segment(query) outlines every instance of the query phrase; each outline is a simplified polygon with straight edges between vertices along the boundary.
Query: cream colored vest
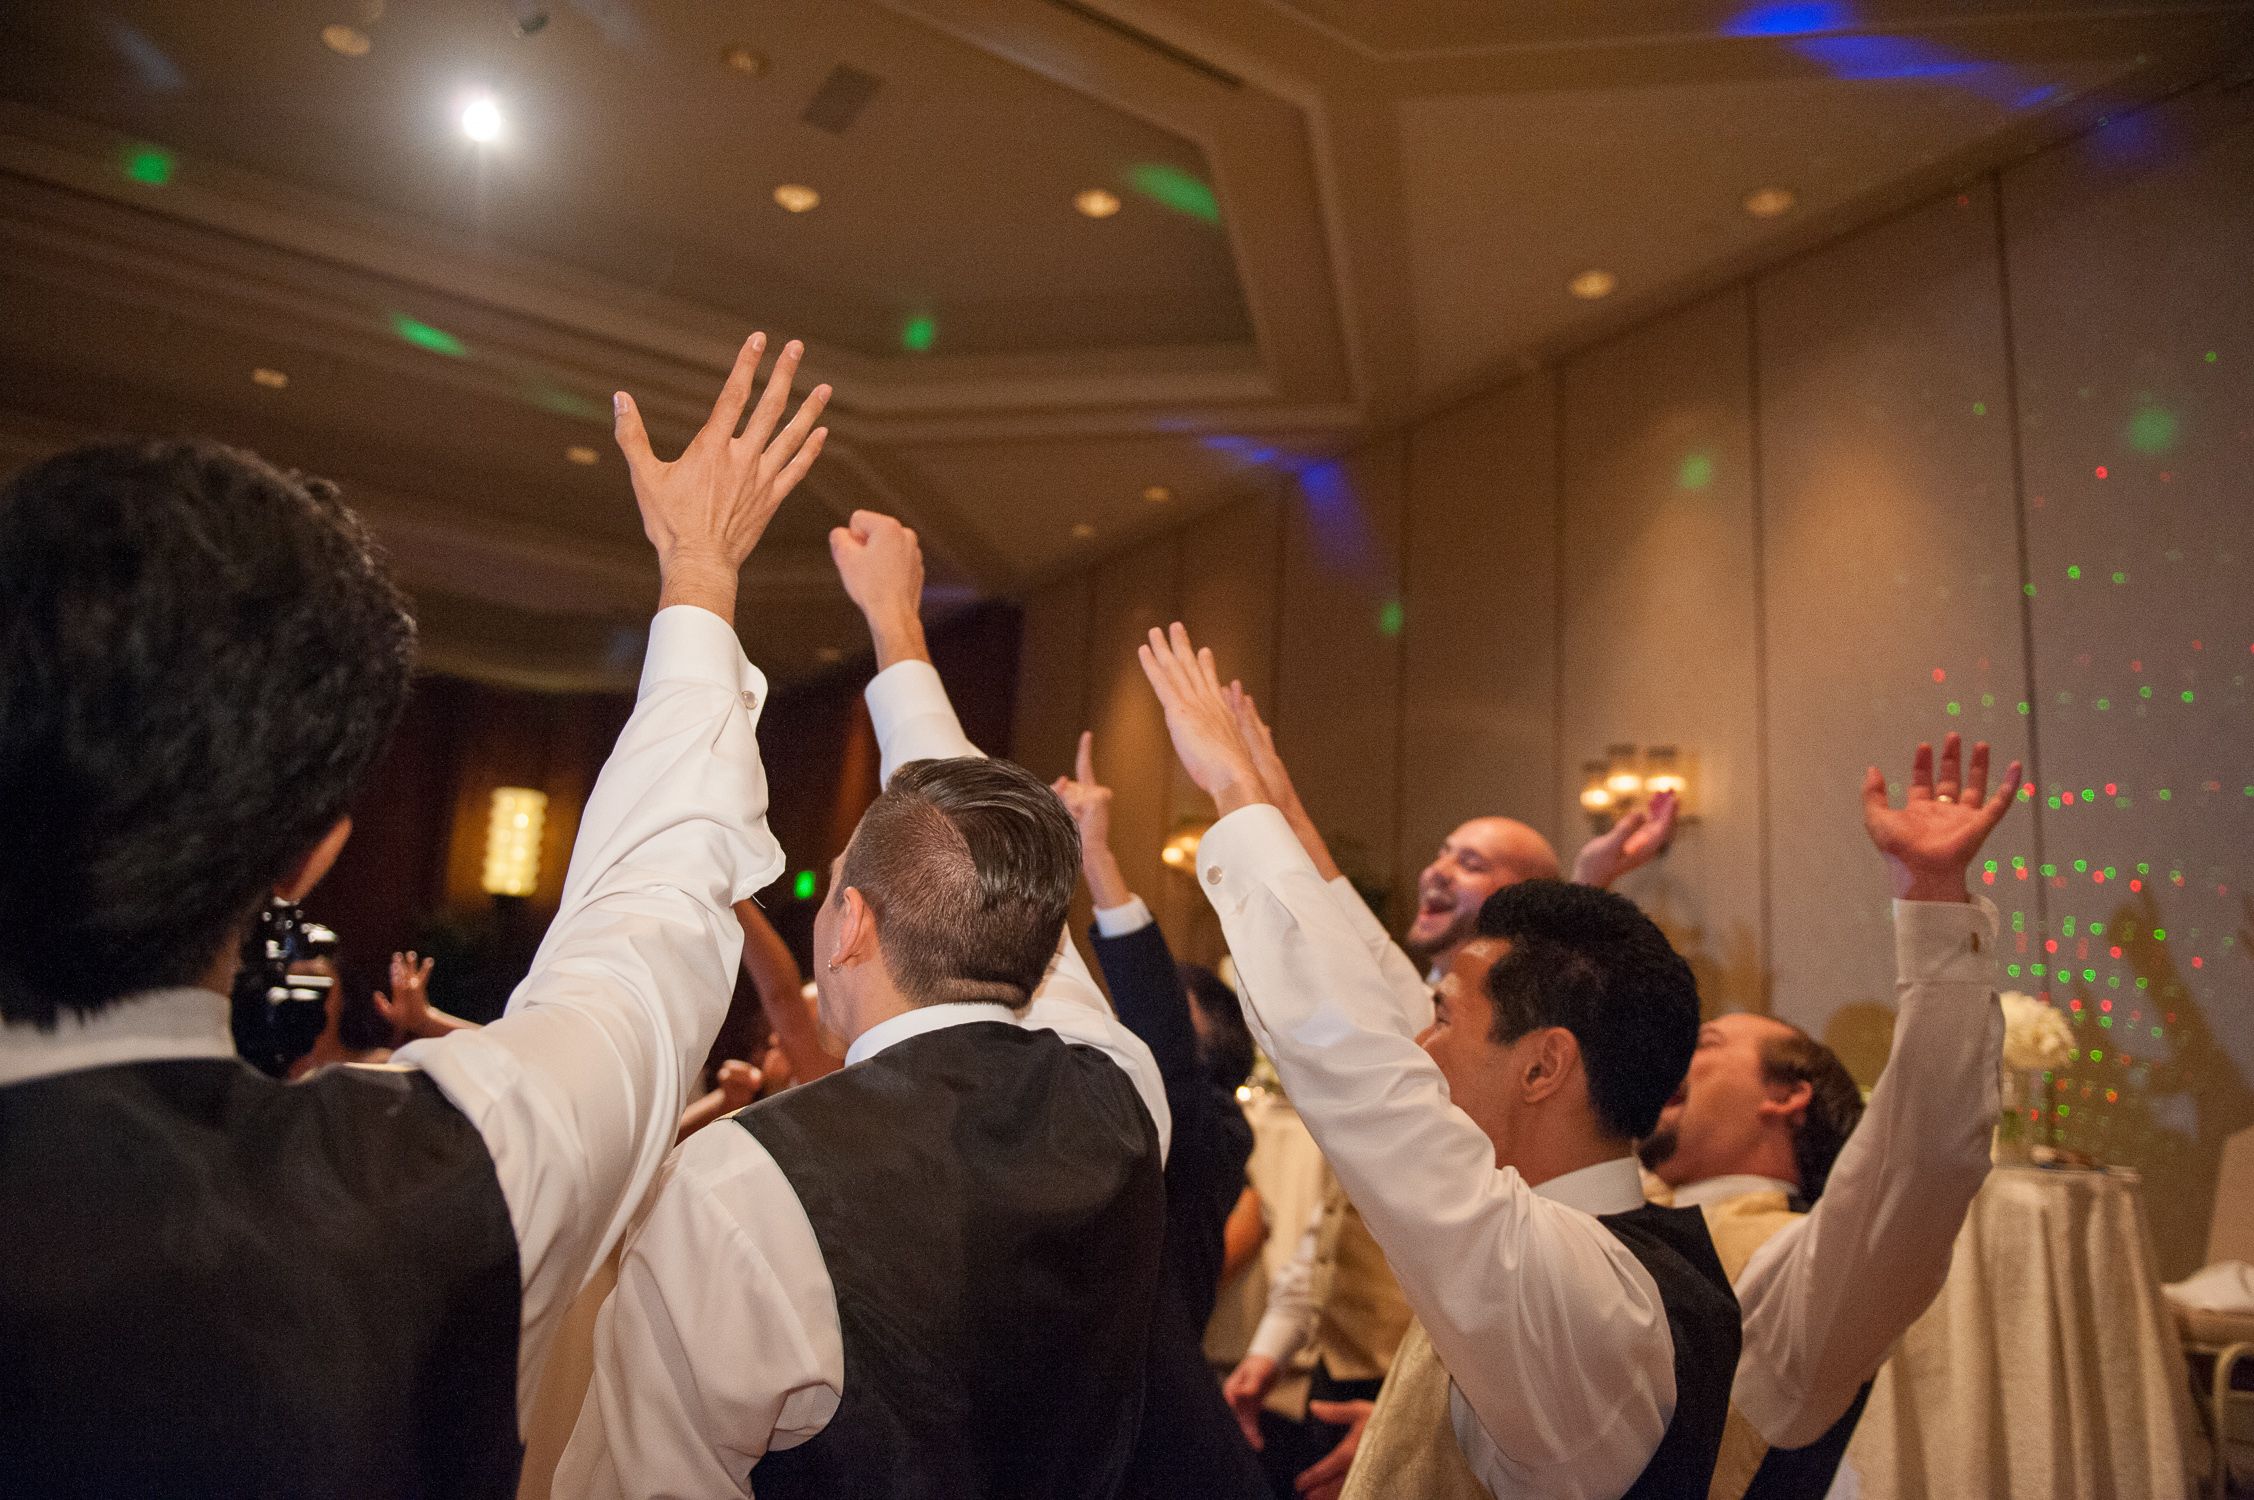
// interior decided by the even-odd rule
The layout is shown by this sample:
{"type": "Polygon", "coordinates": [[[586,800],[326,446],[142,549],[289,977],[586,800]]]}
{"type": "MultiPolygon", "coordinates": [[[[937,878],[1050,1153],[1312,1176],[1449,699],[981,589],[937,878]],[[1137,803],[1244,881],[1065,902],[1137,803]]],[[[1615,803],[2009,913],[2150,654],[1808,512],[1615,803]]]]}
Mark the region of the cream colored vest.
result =
{"type": "Polygon", "coordinates": [[[1318,1316],[1313,1346],[1332,1376],[1340,1380],[1379,1379],[1387,1375],[1412,1315],[1389,1266],[1358,1212],[1333,1177],[1326,1182],[1311,1288],[1318,1316]]]}

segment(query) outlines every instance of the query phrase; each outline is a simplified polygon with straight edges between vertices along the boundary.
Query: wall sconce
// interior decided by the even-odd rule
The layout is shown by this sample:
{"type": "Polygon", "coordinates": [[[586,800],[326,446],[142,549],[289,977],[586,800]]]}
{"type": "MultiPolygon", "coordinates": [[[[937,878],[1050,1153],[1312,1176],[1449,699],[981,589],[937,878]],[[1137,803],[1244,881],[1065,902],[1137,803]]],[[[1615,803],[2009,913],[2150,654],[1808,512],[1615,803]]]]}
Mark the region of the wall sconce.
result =
{"type": "Polygon", "coordinates": [[[481,887],[489,894],[497,896],[526,897],[536,893],[547,795],[541,791],[518,787],[499,787],[492,794],[481,887]]]}
{"type": "Polygon", "coordinates": [[[1584,786],[1578,797],[1596,832],[1602,834],[1635,807],[1664,792],[1672,792],[1682,806],[1677,819],[1687,821],[1687,781],[1678,747],[1669,744],[1641,747],[1631,744],[1609,745],[1604,758],[1585,761],[1583,769],[1584,786]]]}
{"type": "Polygon", "coordinates": [[[1163,844],[1160,851],[1161,860],[1169,869],[1194,876],[1197,847],[1211,825],[1203,821],[1190,821],[1178,826],[1176,830],[1163,844]]]}

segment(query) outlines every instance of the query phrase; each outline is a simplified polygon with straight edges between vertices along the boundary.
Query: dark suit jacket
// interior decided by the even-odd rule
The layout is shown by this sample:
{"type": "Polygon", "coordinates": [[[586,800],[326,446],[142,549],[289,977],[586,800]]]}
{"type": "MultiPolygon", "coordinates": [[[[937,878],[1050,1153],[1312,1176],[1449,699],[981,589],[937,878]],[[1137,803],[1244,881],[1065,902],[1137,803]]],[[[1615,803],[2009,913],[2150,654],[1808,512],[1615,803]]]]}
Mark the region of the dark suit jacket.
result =
{"type": "Polygon", "coordinates": [[[1227,1220],[1241,1195],[1252,1144],[1252,1130],[1229,1086],[1212,1081],[1199,1055],[1186,990],[1161,930],[1154,923],[1124,937],[1106,938],[1092,930],[1091,941],[1121,1020],[1149,1046],[1159,1067],[1173,1123],[1165,1175],[1167,1219],[1159,1304],[1152,1326],[1143,1420],[1123,1497],[1218,1497],[1222,1500],[1263,1500],[1270,1490],[1203,1357],[1201,1339],[1217,1297],[1227,1220]]]}

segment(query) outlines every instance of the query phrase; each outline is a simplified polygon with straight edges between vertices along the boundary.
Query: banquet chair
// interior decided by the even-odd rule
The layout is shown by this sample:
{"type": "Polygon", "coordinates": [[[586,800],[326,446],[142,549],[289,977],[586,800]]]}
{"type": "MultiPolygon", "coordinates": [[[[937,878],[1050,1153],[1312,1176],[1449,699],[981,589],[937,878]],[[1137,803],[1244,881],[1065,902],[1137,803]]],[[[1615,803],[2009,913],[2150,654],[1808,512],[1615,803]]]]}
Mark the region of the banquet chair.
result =
{"type": "MultiPolygon", "coordinates": [[[[2213,1500],[2227,1500],[2232,1491],[2232,1450],[2254,1450],[2254,1312],[2215,1312],[2172,1304],[2191,1369],[2213,1455],[2210,1494],[2213,1500]]],[[[2254,1125],[2229,1136],[2223,1148],[2206,1258],[2209,1266],[2229,1260],[2254,1261],[2254,1125]]]]}

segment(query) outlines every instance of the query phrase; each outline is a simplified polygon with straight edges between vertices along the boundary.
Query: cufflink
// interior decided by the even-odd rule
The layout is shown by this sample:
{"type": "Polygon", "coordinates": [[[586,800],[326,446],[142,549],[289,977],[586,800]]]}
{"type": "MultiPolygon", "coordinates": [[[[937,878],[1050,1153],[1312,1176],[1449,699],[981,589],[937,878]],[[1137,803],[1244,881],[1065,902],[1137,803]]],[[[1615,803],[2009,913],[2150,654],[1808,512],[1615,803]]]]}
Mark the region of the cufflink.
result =
{"type": "Polygon", "coordinates": [[[1208,868],[1205,879],[1209,885],[1218,885],[1223,880],[1223,872],[1220,866],[1216,865],[1208,868]]]}
{"type": "Polygon", "coordinates": [[[755,710],[757,706],[757,696],[754,691],[746,689],[740,692],[741,702],[746,710],[755,710]]]}

